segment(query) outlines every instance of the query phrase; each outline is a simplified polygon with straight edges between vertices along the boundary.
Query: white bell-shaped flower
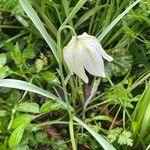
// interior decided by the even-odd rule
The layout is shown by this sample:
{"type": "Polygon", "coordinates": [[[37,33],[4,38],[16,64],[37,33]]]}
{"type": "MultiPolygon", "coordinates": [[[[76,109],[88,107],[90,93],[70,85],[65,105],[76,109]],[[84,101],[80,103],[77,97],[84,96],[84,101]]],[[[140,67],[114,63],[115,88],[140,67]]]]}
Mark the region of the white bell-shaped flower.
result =
{"type": "Polygon", "coordinates": [[[83,33],[83,34],[76,37],[74,35],[72,38],[68,44],[68,45],[64,47],[63,52],[64,59],[68,67],[71,72],[71,74],[75,73],[76,74],[86,83],[88,83],[88,78],[85,72],[85,69],[91,74],[95,76],[104,77],[105,77],[105,73],[104,66],[103,58],[104,58],[109,61],[111,61],[114,59],[106,53],[100,44],[96,37],[86,34],[88,33],[83,33]]]}

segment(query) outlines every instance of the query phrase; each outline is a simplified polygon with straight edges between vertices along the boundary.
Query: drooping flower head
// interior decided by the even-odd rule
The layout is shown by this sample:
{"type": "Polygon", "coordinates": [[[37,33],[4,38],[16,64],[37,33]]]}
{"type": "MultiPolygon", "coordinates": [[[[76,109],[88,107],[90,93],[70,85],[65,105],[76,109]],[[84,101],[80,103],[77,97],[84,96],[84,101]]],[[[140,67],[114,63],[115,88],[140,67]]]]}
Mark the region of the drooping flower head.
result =
{"type": "Polygon", "coordinates": [[[88,83],[88,78],[85,72],[85,69],[91,74],[95,76],[103,77],[107,76],[105,74],[103,58],[104,58],[109,61],[111,61],[114,59],[106,53],[100,44],[96,37],[86,34],[88,33],[83,33],[83,34],[76,37],[74,35],[72,38],[68,44],[68,45],[64,47],[63,52],[64,59],[68,67],[71,72],[71,74],[75,73],[76,74],[86,83],[88,83]]]}

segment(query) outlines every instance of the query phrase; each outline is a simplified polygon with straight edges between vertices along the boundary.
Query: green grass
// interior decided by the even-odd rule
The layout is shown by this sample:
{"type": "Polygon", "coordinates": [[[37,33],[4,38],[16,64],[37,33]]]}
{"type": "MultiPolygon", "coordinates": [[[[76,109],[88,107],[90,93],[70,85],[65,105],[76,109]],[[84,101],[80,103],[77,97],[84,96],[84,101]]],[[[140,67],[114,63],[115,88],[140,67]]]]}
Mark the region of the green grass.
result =
{"type": "Polygon", "coordinates": [[[104,150],[148,149],[150,142],[150,128],[149,124],[150,120],[149,110],[150,106],[149,99],[150,82],[149,84],[150,56],[149,30],[150,20],[149,18],[150,0],[108,0],[104,1],[100,0],[64,0],[60,1],[54,0],[21,0],[17,1],[5,0],[0,0],[0,7],[0,86],[0,149],[5,150],[24,150],[46,148],[61,150],[74,149],[72,150],[84,149],[95,150],[106,149],[104,150]],[[106,52],[114,58],[114,62],[105,62],[106,78],[94,77],[88,74],[90,81],[87,85],[76,75],[71,75],[64,61],[62,53],[63,47],[67,45],[73,35],[79,35],[85,32],[96,37],[102,45],[106,52]]]}

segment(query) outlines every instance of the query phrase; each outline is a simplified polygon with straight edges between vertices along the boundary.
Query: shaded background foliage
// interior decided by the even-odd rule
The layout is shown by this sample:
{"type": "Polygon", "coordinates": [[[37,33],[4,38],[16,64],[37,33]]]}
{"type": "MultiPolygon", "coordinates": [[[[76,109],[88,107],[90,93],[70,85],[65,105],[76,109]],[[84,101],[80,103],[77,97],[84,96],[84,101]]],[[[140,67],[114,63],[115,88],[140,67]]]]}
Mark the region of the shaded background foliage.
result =
{"type": "MultiPolygon", "coordinates": [[[[113,63],[105,63],[108,78],[99,80],[101,81],[95,96],[91,101],[86,111],[85,121],[93,128],[108,140],[118,149],[146,149],[150,141],[149,93],[150,85],[148,84],[150,65],[150,48],[149,35],[150,31],[149,27],[150,23],[150,0],[143,0],[122,19],[104,38],[101,43],[105,50],[114,57],[113,63]]],[[[59,104],[36,94],[5,88],[0,88],[0,149],[24,150],[35,149],[52,149],[65,150],[70,148],[70,141],[68,132],[67,113],[59,104]]],[[[0,0],[0,47],[1,51],[0,58],[0,79],[7,78],[19,79],[34,83],[38,86],[50,91],[64,99],[63,89],[60,83],[60,76],[56,69],[58,67],[56,61],[49,48],[29,18],[27,17],[18,1],[19,0],[0,0]]],[[[81,8],[69,23],[76,31],[78,35],[84,32],[97,36],[128,6],[134,1],[130,0],[88,0],[81,8]]],[[[67,5],[65,0],[60,1],[54,0],[30,0],[30,1],[43,23],[51,37],[56,40],[57,33],[58,29],[75,6],[78,0],[69,0],[67,5]]],[[[82,118],[83,112],[83,106],[87,97],[91,94],[92,82],[93,77],[90,77],[91,85],[85,85],[74,76],[74,81],[78,87],[67,87],[70,92],[70,102],[74,107],[78,116],[82,118]]],[[[83,130],[80,126],[76,126],[75,132],[75,136],[79,145],[78,149],[88,149],[97,150],[101,149],[98,143],[93,139],[89,133],[83,130]]],[[[71,33],[67,29],[62,32],[62,47],[66,45],[71,37],[71,33]]]]}

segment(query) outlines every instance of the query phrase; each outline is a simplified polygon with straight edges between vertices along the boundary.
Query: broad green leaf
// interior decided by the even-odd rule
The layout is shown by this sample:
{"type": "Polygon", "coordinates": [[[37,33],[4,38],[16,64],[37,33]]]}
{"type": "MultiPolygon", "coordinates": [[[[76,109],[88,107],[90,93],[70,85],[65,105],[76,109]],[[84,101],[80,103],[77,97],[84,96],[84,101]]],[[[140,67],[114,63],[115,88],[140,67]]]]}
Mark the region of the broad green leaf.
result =
{"type": "Polygon", "coordinates": [[[5,54],[3,53],[1,54],[0,55],[0,68],[1,68],[6,64],[7,60],[7,58],[5,54]]]}
{"type": "Polygon", "coordinates": [[[31,59],[33,59],[35,56],[35,49],[31,48],[26,48],[28,49],[24,49],[22,53],[22,58],[26,60],[31,59]]]}
{"type": "Polygon", "coordinates": [[[61,107],[63,106],[58,103],[54,103],[51,101],[49,101],[45,103],[41,106],[40,111],[41,112],[50,112],[51,111],[63,109],[65,107],[61,107]]]}
{"type": "Polygon", "coordinates": [[[22,7],[26,13],[32,21],[43,37],[51,49],[58,63],[59,61],[58,56],[56,48],[56,44],[55,42],[50,36],[46,30],[43,24],[35,11],[32,7],[28,0],[19,0],[20,3],[22,7]]]}
{"type": "Polygon", "coordinates": [[[17,128],[11,133],[11,135],[9,139],[9,146],[12,148],[16,146],[21,141],[25,128],[27,128],[30,123],[32,119],[33,118],[29,115],[25,115],[27,114],[23,115],[22,115],[15,119],[13,123],[13,128],[17,128]]]}
{"type": "Polygon", "coordinates": [[[53,84],[60,84],[60,82],[56,75],[53,73],[49,71],[43,71],[45,72],[41,72],[40,75],[41,78],[46,81],[53,84]]]}
{"type": "Polygon", "coordinates": [[[20,103],[16,108],[17,111],[26,112],[35,113],[39,113],[39,105],[37,103],[29,102],[22,102],[24,103],[20,103]]]}
{"type": "Polygon", "coordinates": [[[107,65],[105,67],[108,75],[111,77],[112,76],[119,77],[117,76],[122,76],[128,74],[129,70],[130,71],[133,61],[132,55],[131,54],[128,49],[120,48],[121,49],[117,48],[119,49],[114,49],[111,53],[110,55],[112,55],[114,59],[113,62],[109,63],[108,62],[104,63],[107,65]]]}
{"type": "Polygon", "coordinates": [[[24,126],[20,126],[14,130],[11,135],[9,139],[9,144],[10,148],[12,148],[16,146],[18,143],[19,145],[20,140],[21,141],[24,131],[24,126]]]}
{"type": "Polygon", "coordinates": [[[74,115],[74,120],[84,127],[88,132],[92,134],[92,135],[99,143],[104,149],[105,150],[116,150],[113,146],[106,141],[103,137],[91,128],[81,120],[75,116],[74,115]]]}
{"type": "Polygon", "coordinates": [[[20,115],[14,119],[12,126],[13,130],[14,129],[20,126],[28,126],[31,121],[34,117],[32,115],[26,114],[22,114],[20,115]]]}

